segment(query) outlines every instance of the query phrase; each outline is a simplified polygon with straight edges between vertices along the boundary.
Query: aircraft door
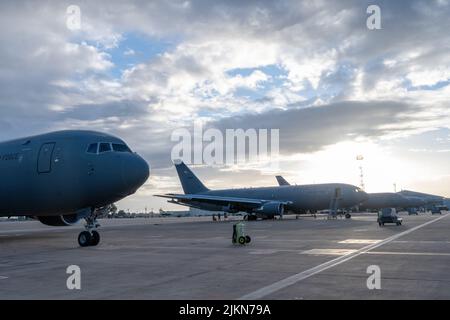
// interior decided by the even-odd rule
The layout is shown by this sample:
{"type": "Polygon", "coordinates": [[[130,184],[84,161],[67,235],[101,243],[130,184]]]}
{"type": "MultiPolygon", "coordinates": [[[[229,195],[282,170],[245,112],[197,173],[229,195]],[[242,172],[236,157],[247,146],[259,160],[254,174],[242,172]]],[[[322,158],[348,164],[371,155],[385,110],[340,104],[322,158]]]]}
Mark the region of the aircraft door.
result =
{"type": "Polygon", "coordinates": [[[46,143],[41,146],[39,153],[38,160],[38,166],[37,164],[38,169],[38,173],[47,173],[51,172],[51,165],[53,152],[55,147],[55,143],[46,143]]]}
{"type": "Polygon", "coordinates": [[[337,187],[339,188],[335,188],[334,193],[334,198],[337,199],[341,199],[342,197],[342,192],[341,188],[337,187]]]}

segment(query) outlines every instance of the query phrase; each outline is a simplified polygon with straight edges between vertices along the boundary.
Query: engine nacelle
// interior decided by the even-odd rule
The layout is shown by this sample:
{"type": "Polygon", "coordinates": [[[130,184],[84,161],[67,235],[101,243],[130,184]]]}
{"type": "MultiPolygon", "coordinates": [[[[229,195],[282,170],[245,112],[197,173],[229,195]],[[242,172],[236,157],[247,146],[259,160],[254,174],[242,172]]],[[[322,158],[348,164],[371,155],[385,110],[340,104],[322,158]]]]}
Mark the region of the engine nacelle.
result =
{"type": "Polygon", "coordinates": [[[282,216],[284,212],[284,204],[279,202],[268,202],[258,209],[257,212],[264,215],[273,216],[278,215],[282,216]]]}
{"type": "Polygon", "coordinates": [[[73,214],[62,215],[56,216],[40,216],[36,217],[39,221],[45,225],[52,226],[69,226],[74,224],[79,221],[79,220],[83,217],[76,213],[75,213],[73,214]]]}

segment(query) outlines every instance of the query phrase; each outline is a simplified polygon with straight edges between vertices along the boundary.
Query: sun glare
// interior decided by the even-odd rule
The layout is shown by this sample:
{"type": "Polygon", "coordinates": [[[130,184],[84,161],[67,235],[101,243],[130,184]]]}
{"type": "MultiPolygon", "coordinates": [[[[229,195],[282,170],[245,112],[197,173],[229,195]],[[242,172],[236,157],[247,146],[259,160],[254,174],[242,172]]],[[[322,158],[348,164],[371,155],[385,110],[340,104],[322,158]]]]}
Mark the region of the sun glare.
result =
{"type": "Polygon", "coordinates": [[[394,184],[399,188],[408,181],[408,174],[415,171],[407,164],[394,157],[388,148],[371,142],[342,142],[329,147],[323,150],[307,156],[299,169],[298,180],[304,183],[315,183],[338,182],[350,183],[359,186],[361,183],[361,171],[360,167],[362,167],[363,179],[366,191],[371,192],[389,192],[394,191],[394,184]],[[357,160],[357,156],[362,156],[363,160],[357,160]]]}

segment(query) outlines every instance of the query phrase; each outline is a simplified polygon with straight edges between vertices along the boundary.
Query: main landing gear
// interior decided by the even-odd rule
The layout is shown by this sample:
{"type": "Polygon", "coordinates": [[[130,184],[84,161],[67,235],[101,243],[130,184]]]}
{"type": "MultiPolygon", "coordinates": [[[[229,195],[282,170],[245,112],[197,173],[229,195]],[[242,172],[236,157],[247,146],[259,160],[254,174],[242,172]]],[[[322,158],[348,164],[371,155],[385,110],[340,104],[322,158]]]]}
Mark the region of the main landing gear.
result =
{"type": "Polygon", "coordinates": [[[247,214],[244,216],[244,220],[247,221],[256,221],[257,219],[257,215],[251,214],[247,214]]]}
{"type": "Polygon", "coordinates": [[[100,225],[97,221],[96,219],[97,215],[95,211],[96,210],[92,210],[91,214],[85,218],[86,222],[86,223],[85,227],[86,231],[81,232],[78,237],[78,242],[81,247],[93,246],[97,246],[99,244],[100,240],[100,236],[98,232],[96,230],[100,225]]]}

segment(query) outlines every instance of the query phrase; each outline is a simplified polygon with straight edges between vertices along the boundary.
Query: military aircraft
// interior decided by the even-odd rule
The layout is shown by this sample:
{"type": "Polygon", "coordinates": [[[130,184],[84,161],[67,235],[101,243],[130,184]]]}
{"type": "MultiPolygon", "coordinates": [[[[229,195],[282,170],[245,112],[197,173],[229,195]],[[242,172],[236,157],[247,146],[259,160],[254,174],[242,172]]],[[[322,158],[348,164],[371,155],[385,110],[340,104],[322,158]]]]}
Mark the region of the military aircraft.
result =
{"type": "Polygon", "coordinates": [[[305,212],[309,210],[317,210],[328,209],[338,202],[341,207],[351,207],[364,201],[367,197],[366,193],[356,186],[336,183],[325,184],[271,187],[248,188],[215,190],[208,189],[182,161],[175,161],[175,166],[185,194],[178,194],[170,193],[156,196],[168,198],[168,202],[204,210],[232,213],[245,212],[247,220],[255,220],[259,217],[264,218],[272,218],[276,216],[281,216],[286,212],[305,212]]]}
{"type": "Polygon", "coordinates": [[[420,199],[424,202],[425,202],[425,205],[443,205],[444,203],[445,198],[440,196],[429,194],[423,193],[407,190],[403,190],[397,193],[403,196],[419,198],[420,199]]]}
{"type": "Polygon", "coordinates": [[[421,198],[415,197],[407,197],[397,193],[388,193],[368,193],[369,198],[359,206],[360,209],[365,210],[389,208],[400,208],[404,209],[417,208],[422,207],[425,203],[421,198]]]}
{"type": "MultiPolygon", "coordinates": [[[[366,210],[371,210],[387,208],[417,208],[425,205],[425,201],[421,198],[417,196],[414,196],[411,194],[408,196],[398,193],[367,193],[368,197],[366,200],[359,205],[359,209],[366,210]]],[[[280,186],[291,185],[281,176],[275,176],[280,186]]]]}
{"type": "Polygon", "coordinates": [[[25,216],[32,217],[49,226],[64,226],[71,225],[84,218],[86,222],[86,230],[79,234],[78,241],[80,246],[96,246],[100,240],[100,235],[96,230],[99,225],[96,221],[97,210],[135,193],[149,177],[149,166],[143,158],[132,152],[123,140],[108,134],[97,132],[68,130],[27,137],[0,143],[0,216],[25,216]]]}

